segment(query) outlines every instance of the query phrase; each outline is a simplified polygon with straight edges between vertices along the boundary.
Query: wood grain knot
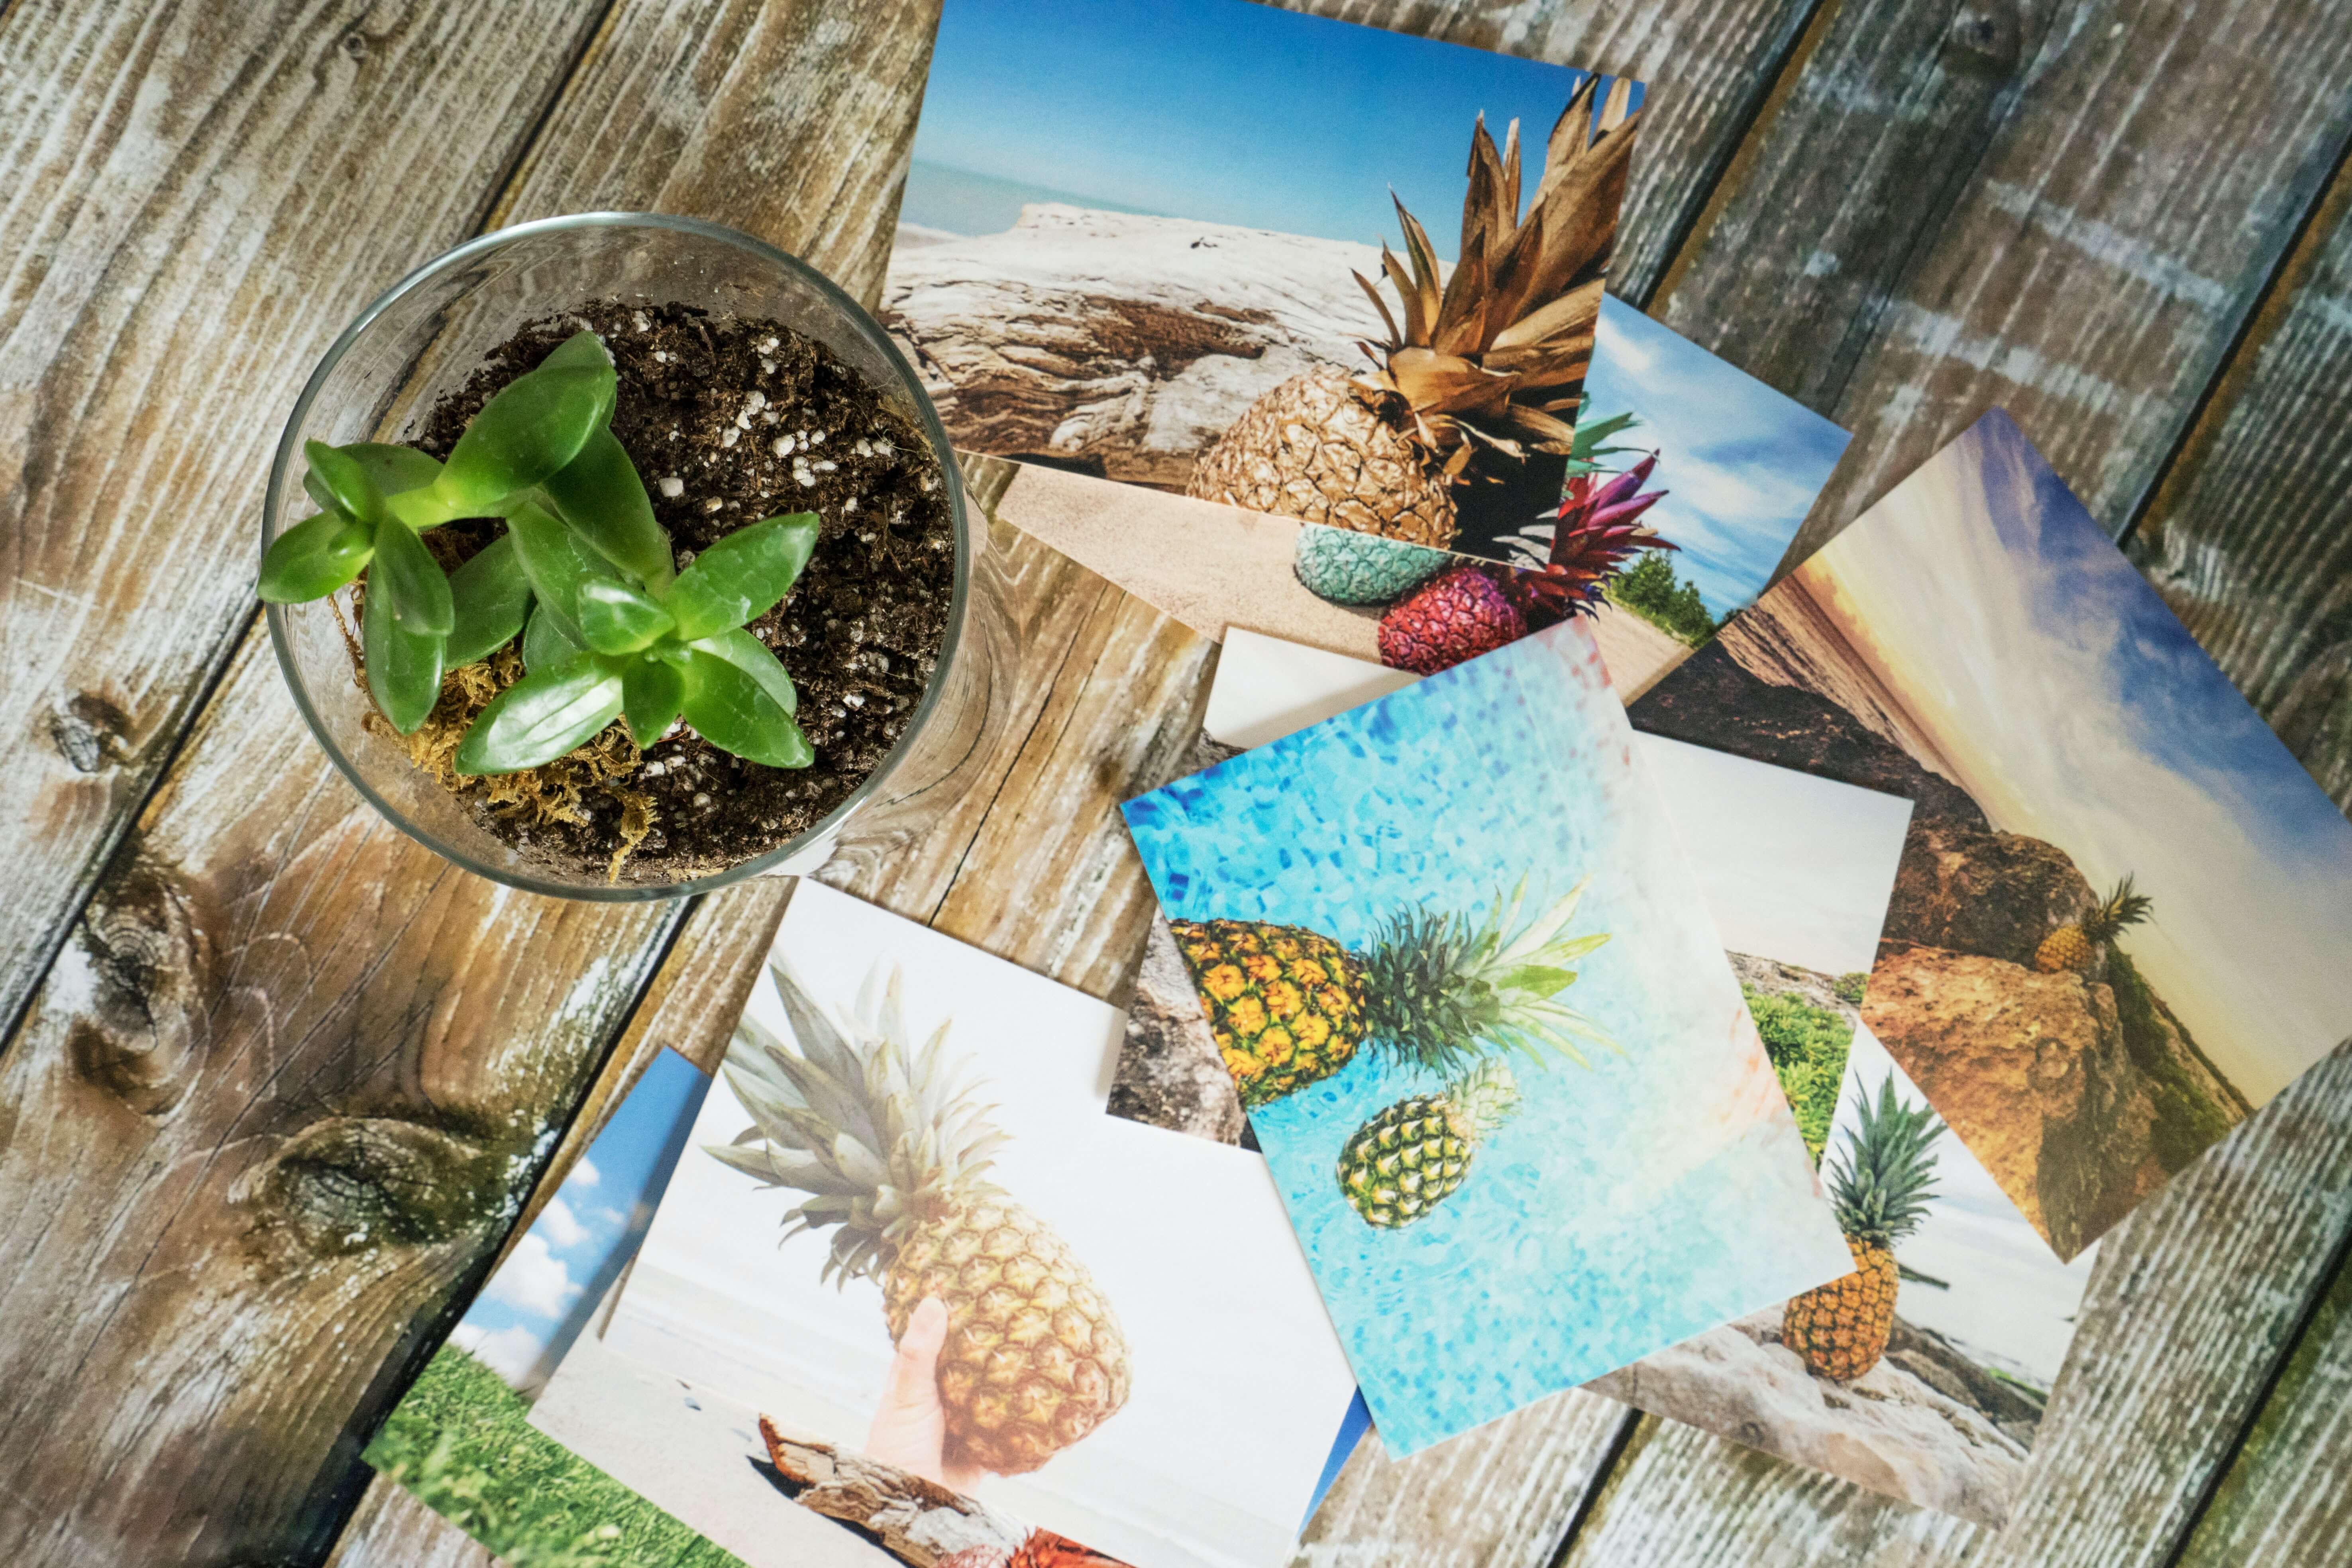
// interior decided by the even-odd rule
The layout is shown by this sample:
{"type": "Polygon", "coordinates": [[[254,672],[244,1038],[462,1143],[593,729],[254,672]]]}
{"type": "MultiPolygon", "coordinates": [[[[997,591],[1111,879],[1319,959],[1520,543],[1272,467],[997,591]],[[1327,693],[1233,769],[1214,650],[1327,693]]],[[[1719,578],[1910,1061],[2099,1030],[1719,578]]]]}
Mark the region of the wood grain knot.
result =
{"type": "Polygon", "coordinates": [[[514,1198],[507,1177],[526,1183],[531,1172],[527,1150],[511,1156],[469,1135],[394,1117],[336,1116],[315,1122],[289,1139],[261,1173],[256,1188],[268,1217],[282,1226],[313,1256],[332,1258],[385,1244],[423,1245],[442,1241],[508,1214],[514,1198]]]}
{"type": "Polygon", "coordinates": [[[195,1078],[203,1053],[203,1000],[210,989],[211,948],[205,926],[181,878],[132,845],[98,891],[76,929],[67,962],[85,966],[87,1008],[68,1026],[68,1057],[80,1075],[143,1115],[159,1116],[175,1108],[195,1078]]]}
{"type": "Polygon", "coordinates": [[[2014,5],[1996,0],[1991,4],[1966,5],[1958,10],[1945,35],[1940,58],[1944,67],[1968,75],[2000,79],[2017,74],[2023,62],[2023,27],[2014,5]]]}
{"type": "Polygon", "coordinates": [[[124,763],[133,754],[128,743],[131,720],[121,708],[93,694],[80,692],[51,713],[49,721],[50,740],[57,750],[74,769],[84,773],[95,773],[104,766],[124,763]]]}

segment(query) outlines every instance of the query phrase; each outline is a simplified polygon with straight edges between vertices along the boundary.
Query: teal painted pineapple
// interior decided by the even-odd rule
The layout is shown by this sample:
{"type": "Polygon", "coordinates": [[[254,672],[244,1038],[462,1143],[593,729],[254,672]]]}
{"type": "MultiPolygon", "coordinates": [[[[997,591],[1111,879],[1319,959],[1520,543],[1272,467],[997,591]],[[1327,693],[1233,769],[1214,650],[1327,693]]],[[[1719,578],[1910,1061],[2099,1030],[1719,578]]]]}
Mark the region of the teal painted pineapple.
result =
{"type": "Polygon", "coordinates": [[[1301,528],[1295,551],[1295,571],[1301,584],[1323,599],[1348,606],[1388,605],[1433,576],[1452,559],[1447,552],[1373,534],[1309,523],[1301,528]]]}

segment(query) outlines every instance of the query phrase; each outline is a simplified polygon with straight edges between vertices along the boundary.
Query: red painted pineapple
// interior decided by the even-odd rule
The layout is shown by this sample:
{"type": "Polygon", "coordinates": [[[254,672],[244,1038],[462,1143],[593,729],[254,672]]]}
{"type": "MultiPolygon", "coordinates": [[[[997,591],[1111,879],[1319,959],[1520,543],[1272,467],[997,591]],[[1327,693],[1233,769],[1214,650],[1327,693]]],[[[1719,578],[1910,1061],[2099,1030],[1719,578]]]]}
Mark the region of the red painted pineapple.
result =
{"type": "Polygon", "coordinates": [[[1636,552],[1677,548],[1643,525],[1639,518],[1668,492],[1642,490],[1659,460],[1654,452],[1621,476],[1584,474],[1569,480],[1565,498],[1554,517],[1554,532],[1545,564],[1539,569],[1463,564],[1442,574],[1388,610],[1377,629],[1381,661],[1391,667],[1429,675],[1500,647],[1574,614],[1590,614],[1607,584],[1636,552]]]}

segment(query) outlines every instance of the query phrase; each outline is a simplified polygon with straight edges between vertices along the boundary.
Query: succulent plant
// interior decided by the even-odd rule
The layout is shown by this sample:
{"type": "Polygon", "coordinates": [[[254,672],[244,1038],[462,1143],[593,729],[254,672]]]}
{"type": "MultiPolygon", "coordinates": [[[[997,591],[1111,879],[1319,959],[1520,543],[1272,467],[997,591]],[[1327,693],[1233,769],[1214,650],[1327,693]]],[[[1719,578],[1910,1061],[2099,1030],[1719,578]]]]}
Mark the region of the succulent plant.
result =
{"type": "Polygon", "coordinates": [[[273,540],[262,561],[258,596],[278,605],[324,598],[367,573],[361,640],[368,689],[383,716],[403,734],[414,733],[433,712],[446,671],[486,658],[522,633],[527,674],[484,708],[458,750],[457,769],[465,773],[512,773],[553,762],[622,716],[641,748],[682,717],[711,745],[772,767],[807,767],[814,753],[795,721],[795,689],[776,656],[743,627],[788,594],[816,542],[819,521],[811,513],[767,519],[727,535],[680,574],[639,475],[610,427],[618,385],[612,358],[594,333],[582,331],[488,399],[443,462],[407,446],[307,442],[305,489],[321,510],[273,540]],[[507,531],[449,574],[419,536],[452,520],[503,518],[507,531]]]}

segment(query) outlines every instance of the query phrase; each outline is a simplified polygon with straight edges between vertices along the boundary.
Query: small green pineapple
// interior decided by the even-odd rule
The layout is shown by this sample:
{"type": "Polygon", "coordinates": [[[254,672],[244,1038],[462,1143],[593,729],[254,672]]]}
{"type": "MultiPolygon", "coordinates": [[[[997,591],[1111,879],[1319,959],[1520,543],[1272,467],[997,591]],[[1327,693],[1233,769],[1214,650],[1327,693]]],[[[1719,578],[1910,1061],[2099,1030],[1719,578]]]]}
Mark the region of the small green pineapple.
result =
{"type": "Polygon", "coordinates": [[[1463,1185],[1479,1145],[1517,1111],[1521,1099],[1507,1064],[1488,1058],[1458,1074],[1442,1093],[1417,1095],[1392,1103],[1357,1129],[1344,1145],[1337,1165],[1338,1183],[1349,1204],[1368,1225],[1396,1229],[1422,1218],[1463,1185]]]}

